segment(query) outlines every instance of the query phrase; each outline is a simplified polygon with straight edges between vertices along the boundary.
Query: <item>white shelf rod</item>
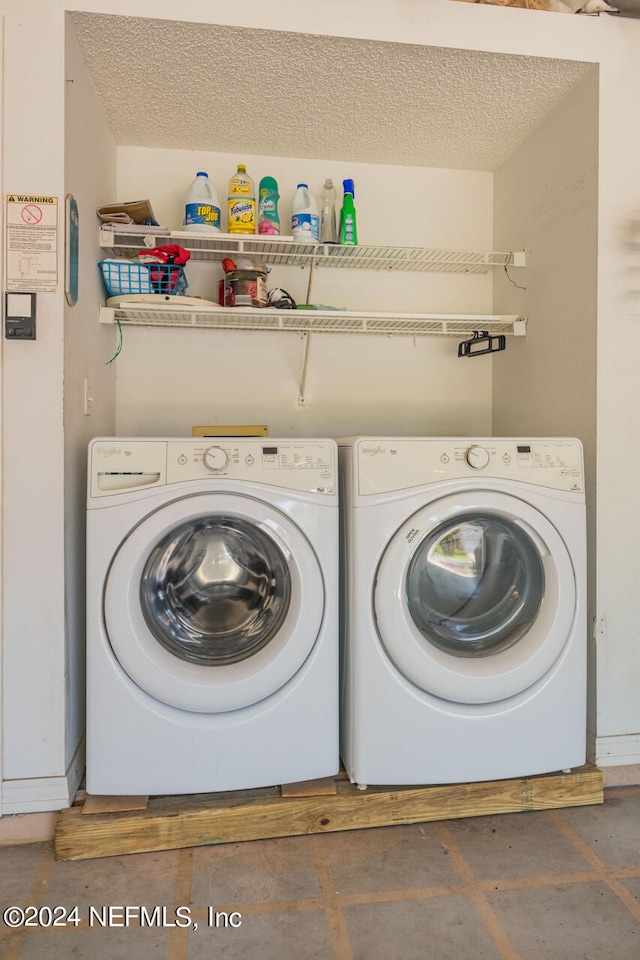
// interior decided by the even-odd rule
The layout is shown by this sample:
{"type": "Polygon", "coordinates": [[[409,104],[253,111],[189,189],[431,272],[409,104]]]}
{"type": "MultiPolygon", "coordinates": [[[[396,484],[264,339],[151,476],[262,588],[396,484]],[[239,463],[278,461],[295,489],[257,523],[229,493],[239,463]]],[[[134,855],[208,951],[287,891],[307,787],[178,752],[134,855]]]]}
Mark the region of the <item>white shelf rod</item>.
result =
{"type": "Polygon", "coordinates": [[[304,345],[303,364],[298,401],[298,405],[303,407],[306,406],[306,386],[309,363],[310,345],[311,337],[310,333],[303,333],[304,345]]]}

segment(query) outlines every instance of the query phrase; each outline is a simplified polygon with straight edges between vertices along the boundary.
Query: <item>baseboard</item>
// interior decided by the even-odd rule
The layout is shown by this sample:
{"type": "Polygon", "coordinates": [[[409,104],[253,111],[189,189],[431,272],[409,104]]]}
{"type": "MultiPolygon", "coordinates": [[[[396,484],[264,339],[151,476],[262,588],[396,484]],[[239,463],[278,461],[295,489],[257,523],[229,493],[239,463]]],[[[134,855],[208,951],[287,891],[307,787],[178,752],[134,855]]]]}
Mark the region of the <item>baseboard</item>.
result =
{"type": "Polygon", "coordinates": [[[85,762],[85,747],[83,739],[78,746],[66,772],[63,776],[6,780],[2,782],[2,815],[25,814],[58,811],[68,807],[72,804],[83,777],[85,762]]]}
{"type": "Polygon", "coordinates": [[[640,734],[594,737],[594,750],[595,764],[599,767],[640,764],[640,734]]]}
{"type": "Polygon", "coordinates": [[[58,811],[70,805],[72,801],[66,776],[8,780],[2,783],[2,810],[3,816],[9,814],[19,814],[52,811],[58,811]]]}

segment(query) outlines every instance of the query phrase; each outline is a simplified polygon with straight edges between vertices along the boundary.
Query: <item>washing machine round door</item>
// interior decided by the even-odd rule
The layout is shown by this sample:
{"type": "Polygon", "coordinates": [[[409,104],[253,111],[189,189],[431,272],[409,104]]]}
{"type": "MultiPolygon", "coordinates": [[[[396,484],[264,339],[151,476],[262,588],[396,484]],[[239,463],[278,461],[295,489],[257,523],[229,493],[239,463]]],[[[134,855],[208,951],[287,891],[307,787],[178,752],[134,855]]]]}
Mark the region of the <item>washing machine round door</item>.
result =
{"type": "Polygon", "coordinates": [[[175,500],[148,515],[121,543],[111,563],[104,591],[104,616],[109,643],[121,667],[142,690],[164,703],[190,712],[226,712],[240,709],[270,696],[294,676],[307,659],[319,635],[324,611],[324,582],[316,555],[304,533],[275,507],[248,496],[208,493],[175,500]]]}
{"type": "Polygon", "coordinates": [[[576,584],[573,566],[564,541],[552,523],[533,506],[509,494],[482,491],[444,497],[417,511],[395,534],[384,552],[377,573],[373,600],[379,635],[389,657],[406,678],[423,690],[445,700],[463,703],[489,703],[515,696],[543,677],[559,658],[569,638],[576,611],[576,584]]]}

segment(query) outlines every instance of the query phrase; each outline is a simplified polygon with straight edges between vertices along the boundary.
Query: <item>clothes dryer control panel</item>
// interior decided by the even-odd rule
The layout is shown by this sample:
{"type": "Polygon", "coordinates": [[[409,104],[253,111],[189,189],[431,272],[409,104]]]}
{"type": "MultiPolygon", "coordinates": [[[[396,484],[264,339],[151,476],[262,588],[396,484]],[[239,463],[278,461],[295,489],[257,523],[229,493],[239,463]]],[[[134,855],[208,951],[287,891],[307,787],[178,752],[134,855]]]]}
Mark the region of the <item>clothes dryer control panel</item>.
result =
{"type": "Polygon", "coordinates": [[[580,441],[574,438],[549,439],[489,438],[374,438],[360,438],[356,441],[358,469],[358,495],[364,495],[403,490],[436,482],[449,480],[490,478],[530,483],[552,489],[578,493],[584,493],[584,478],[582,448],[580,441]]]}

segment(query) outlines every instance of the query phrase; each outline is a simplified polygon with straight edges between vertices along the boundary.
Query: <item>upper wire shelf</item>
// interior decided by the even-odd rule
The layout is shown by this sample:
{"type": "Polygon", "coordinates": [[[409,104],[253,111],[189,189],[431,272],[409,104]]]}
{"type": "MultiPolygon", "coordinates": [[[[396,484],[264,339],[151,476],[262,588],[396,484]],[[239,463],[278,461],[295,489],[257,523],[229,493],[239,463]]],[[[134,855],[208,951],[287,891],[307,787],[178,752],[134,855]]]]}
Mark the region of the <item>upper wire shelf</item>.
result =
{"type": "Polygon", "coordinates": [[[183,231],[146,234],[143,227],[138,231],[107,228],[100,229],[100,246],[115,253],[138,252],[145,247],[152,247],[167,241],[176,242],[190,253],[193,260],[218,261],[243,254],[258,257],[272,265],[289,265],[339,268],[420,272],[485,273],[497,267],[525,266],[525,252],[490,252],[435,249],[416,247],[396,247],[365,245],[351,246],[301,243],[283,235],[277,238],[246,235],[206,235],[183,231]]]}

